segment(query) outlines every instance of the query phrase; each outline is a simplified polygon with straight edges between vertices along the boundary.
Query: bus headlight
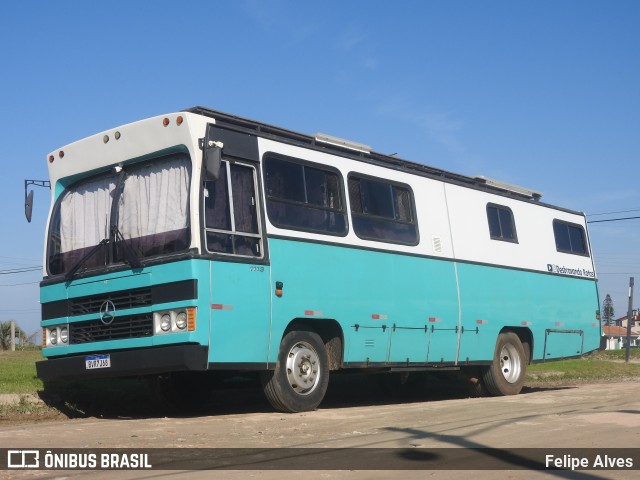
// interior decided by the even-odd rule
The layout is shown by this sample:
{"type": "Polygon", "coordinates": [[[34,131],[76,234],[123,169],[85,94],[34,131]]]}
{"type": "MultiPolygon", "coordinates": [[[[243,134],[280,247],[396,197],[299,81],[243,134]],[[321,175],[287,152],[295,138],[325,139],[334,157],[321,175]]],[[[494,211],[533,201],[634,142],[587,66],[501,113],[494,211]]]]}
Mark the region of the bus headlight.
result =
{"type": "Polygon", "coordinates": [[[160,327],[163,332],[168,332],[171,328],[171,316],[167,313],[165,313],[161,318],[160,323],[160,327]]]}
{"type": "Polygon", "coordinates": [[[182,311],[177,314],[176,319],[176,325],[178,329],[183,330],[187,327],[187,313],[183,311],[182,311]]]}
{"type": "Polygon", "coordinates": [[[171,333],[190,332],[196,330],[196,307],[189,307],[179,309],[154,312],[154,334],[157,335],[171,333]]]}
{"type": "Polygon", "coordinates": [[[43,347],[64,346],[69,345],[70,341],[69,334],[69,328],[68,324],[64,324],[56,326],[43,327],[43,347]]]}

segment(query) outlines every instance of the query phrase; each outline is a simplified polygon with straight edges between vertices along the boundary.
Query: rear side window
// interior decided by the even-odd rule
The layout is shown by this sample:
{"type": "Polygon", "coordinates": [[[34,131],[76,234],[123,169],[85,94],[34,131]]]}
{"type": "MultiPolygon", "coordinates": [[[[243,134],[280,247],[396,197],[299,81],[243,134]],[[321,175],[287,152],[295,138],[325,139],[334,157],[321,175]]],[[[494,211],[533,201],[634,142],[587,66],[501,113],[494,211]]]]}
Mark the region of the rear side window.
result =
{"type": "Polygon", "coordinates": [[[553,227],[557,251],[565,253],[580,255],[588,255],[588,252],[585,233],[583,227],[577,224],[575,224],[558,220],[553,220],[553,227]]]}
{"type": "Polygon", "coordinates": [[[489,203],[486,208],[490,235],[491,239],[511,242],[518,243],[513,213],[510,208],[505,206],[489,203]]]}
{"type": "Polygon", "coordinates": [[[349,196],[351,207],[353,227],[357,236],[364,239],[400,244],[413,245],[418,244],[418,229],[414,211],[413,193],[408,185],[398,184],[381,179],[354,175],[350,175],[348,180],[349,196]]]}
{"type": "Polygon", "coordinates": [[[267,213],[271,223],[278,227],[331,235],[342,236],[347,234],[346,208],[343,199],[341,178],[338,172],[327,167],[278,156],[267,156],[263,163],[267,201],[267,213]]]}

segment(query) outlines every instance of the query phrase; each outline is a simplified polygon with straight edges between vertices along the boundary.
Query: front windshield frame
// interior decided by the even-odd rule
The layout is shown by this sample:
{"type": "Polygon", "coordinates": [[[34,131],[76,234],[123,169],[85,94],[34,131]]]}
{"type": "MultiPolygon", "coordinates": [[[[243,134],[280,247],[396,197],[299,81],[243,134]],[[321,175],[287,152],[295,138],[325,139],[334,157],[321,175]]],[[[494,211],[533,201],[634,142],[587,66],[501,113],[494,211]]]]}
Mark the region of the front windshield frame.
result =
{"type": "Polygon", "coordinates": [[[67,186],[57,199],[52,210],[46,245],[46,257],[47,275],[52,276],[65,275],[93,249],[97,250],[84,259],[81,272],[108,269],[122,266],[127,262],[131,252],[144,263],[144,261],[188,251],[191,241],[191,211],[192,165],[189,153],[181,150],[142,161],[126,164],[121,172],[116,172],[117,168],[81,179],[67,186]],[[111,186],[96,194],[103,197],[106,189],[110,198],[107,205],[104,198],[94,201],[90,195],[71,206],[68,198],[85,188],[103,184],[111,186]],[[67,208],[83,212],[88,202],[90,209],[95,207],[104,220],[79,221],[79,225],[72,225],[79,216],[65,217],[62,211],[66,199],[67,208]],[[75,238],[63,248],[63,229],[70,229],[88,237],[89,241],[75,238]],[[95,248],[103,240],[103,248],[95,248]],[[126,201],[131,194],[136,194],[130,201],[126,201]]]}

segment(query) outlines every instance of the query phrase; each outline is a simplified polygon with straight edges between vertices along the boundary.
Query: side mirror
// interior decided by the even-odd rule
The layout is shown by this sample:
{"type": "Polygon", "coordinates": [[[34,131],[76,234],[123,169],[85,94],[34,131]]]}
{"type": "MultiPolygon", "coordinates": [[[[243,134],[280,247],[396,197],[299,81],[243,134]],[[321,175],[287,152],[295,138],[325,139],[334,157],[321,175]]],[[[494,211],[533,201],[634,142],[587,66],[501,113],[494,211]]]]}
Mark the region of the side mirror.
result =
{"type": "Polygon", "coordinates": [[[205,139],[205,144],[204,148],[203,159],[207,180],[213,180],[218,179],[221,162],[223,143],[218,141],[209,140],[205,139]]]}
{"type": "Polygon", "coordinates": [[[32,218],[33,200],[34,192],[32,189],[25,198],[25,215],[28,222],[30,223],[32,218]]]}
{"type": "Polygon", "coordinates": [[[43,187],[51,188],[50,181],[44,180],[31,180],[27,179],[24,181],[25,195],[25,215],[28,222],[31,222],[33,206],[34,191],[32,190],[28,192],[28,186],[31,185],[43,187]]]}
{"type": "Polygon", "coordinates": [[[221,163],[222,151],[224,146],[223,142],[214,139],[214,130],[213,125],[208,124],[206,134],[203,143],[203,164],[205,171],[207,180],[216,180],[218,177],[221,163]]]}

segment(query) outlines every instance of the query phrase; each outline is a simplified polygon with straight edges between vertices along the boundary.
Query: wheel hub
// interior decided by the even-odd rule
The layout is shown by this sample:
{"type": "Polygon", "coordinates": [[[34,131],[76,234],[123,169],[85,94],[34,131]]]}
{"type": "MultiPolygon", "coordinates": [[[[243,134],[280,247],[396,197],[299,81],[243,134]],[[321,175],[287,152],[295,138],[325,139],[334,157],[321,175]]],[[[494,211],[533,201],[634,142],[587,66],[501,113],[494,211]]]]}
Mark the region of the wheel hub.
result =
{"type": "Polygon", "coordinates": [[[514,345],[507,344],[502,347],[500,354],[500,369],[506,381],[510,383],[516,383],[520,376],[522,367],[518,353],[514,345]]]}
{"type": "Polygon", "coordinates": [[[292,347],[288,354],[286,367],[287,369],[287,379],[291,387],[297,394],[306,395],[310,394],[318,384],[318,381],[321,374],[320,367],[319,358],[312,346],[305,342],[299,342],[292,347]]]}

